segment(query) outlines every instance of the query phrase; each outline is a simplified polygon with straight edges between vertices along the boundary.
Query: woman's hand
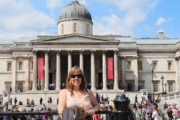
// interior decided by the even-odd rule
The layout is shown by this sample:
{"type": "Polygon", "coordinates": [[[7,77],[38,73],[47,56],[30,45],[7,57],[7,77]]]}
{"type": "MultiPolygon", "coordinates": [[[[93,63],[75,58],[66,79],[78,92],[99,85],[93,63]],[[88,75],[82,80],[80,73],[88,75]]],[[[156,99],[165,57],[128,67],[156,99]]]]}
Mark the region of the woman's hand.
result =
{"type": "Polygon", "coordinates": [[[87,111],[86,109],[85,112],[86,112],[86,116],[94,115],[96,111],[95,109],[90,109],[87,111]]]}

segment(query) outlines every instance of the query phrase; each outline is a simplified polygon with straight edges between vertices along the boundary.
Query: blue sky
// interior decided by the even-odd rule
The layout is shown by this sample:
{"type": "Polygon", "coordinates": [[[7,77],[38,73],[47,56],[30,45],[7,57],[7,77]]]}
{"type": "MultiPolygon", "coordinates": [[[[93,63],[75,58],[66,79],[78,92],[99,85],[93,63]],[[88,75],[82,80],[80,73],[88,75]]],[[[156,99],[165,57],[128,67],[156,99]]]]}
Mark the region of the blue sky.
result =
{"type": "MultiPolygon", "coordinates": [[[[85,6],[91,13],[94,25],[93,26],[93,34],[114,34],[126,36],[132,36],[133,38],[154,37],[158,32],[161,28],[168,36],[175,38],[180,38],[180,10],[179,8],[180,4],[180,0],[79,0],[79,2],[85,5],[85,6]]],[[[0,39],[16,39],[19,37],[34,37],[38,35],[52,35],[57,34],[57,23],[60,13],[64,7],[73,0],[0,0],[0,39]]]]}

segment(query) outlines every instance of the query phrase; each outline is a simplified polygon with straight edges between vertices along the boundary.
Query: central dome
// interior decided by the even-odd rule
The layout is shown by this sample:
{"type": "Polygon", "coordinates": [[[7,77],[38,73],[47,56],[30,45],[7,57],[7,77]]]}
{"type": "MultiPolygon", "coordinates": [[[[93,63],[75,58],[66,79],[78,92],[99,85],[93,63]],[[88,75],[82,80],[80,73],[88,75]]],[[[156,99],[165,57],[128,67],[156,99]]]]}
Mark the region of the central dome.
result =
{"type": "Polygon", "coordinates": [[[71,4],[67,5],[62,11],[59,18],[58,23],[65,21],[72,20],[85,20],[91,23],[92,23],[92,20],[90,12],[81,4],[77,1],[75,0],[73,0],[71,4]]]}

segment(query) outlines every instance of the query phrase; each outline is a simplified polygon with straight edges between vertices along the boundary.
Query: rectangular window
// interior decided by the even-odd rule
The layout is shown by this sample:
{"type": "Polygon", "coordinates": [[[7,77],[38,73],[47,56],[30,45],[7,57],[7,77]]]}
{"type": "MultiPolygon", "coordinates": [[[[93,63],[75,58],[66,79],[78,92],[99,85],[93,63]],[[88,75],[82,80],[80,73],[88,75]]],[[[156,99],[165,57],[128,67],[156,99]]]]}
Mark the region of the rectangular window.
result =
{"type": "Polygon", "coordinates": [[[61,30],[62,34],[64,34],[64,25],[62,23],[61,30]]]}
{"type": "Polygon", "coordinates": [[[138,61],[138,70],[143,70],[142,65],[142,61],[138,61]]]}
{"type": "Polygon", "coordinates": [[[74,23],[73,30],[75,34],[77,31],[77,23],[74,23]]]}
{"type": "Polygon", "coordinates": [[[32,90],[33,86],[33,83],[31,82],[29,82],[29,86],[28,90],[32,90]]]}
{"type": "Polygon", "coordinates": [[[157,62],[153,62],[153,70],[156,70],[157,68],[157,62]]]}
{"type": "Polygon", "coordinates": [[[145,83],[142,82],[138,83],[138,90],[144,89],[144,84],[145,83]]]}
{"type": "Polygon", "coordinates": [[[173,88],[173,83],[168,83],[168,88],[169,92],[173,92],[174,91],[173,88]]]}
{"type": "Polygon", "coordinates": [[[131,69],[131,61],[128,61],[127,64],[128,64],[127,67],[129,69],[131,69]]]}
{"type": "Polygon", "coordinates": [[[8,62],[7,65],[7,71],[11,71],[11,62],[8,62]]]}
{"type": "Polygon", "coordinates": [[[11,91],[11,83],[5,83],[5,86],[7,91],[11,91]]]}
{"type": "Polygon", "coordinates": [[[19,62],[19,70],[22,70],[23,62],[19,62]]]}
{"type": "Polygon", "coordinates": [[[153,90],[154,92],[158,92],[158,83],[153,83],[153,90]]]}
{"type": "Polygon", "coordinates": [[[18,83],[18,92],[23,92],[23,83],[18,83]]]}
{"type": "Polygon", "coordinates": [[[171,70],[172,63],[170,62],[168,62],[168,70],[171,70]]]}

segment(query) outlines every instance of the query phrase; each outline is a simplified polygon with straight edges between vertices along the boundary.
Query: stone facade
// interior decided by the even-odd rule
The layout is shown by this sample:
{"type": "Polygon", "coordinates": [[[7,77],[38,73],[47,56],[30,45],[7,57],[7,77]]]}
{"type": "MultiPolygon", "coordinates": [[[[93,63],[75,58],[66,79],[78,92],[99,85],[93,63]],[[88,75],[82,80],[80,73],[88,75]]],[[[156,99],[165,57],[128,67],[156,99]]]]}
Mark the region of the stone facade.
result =
{"type": "MultiPolygon", "coordinates": [[[[91,84],[91,90],[94,92],[98,92],[104,94],[111,92],[115,95],[120,92],[134,92],[143,89],[147,89],[146,93],[151,93],[156,94],[164,92],[180,91],[180,43],[180,39],[167,38],[163,38],[164,34],[161,30],[158,34],[160,37],[141,39],[134,39],[129,36],[113,35],[92,35],[92,23],[75,18],[69,19],[58,23],[58,30],[59,35],[55,36],[37,36],[37,39],[31,39],[30,37],[28,42],[14,42],[11,44],[0,44],[0,85],[1,83],[0,91],[0,95],[10,90],[9,97],[13,97],[18,96],[20,92],[26,96],[31,97],[35,94],[43,95],[44,100],[51,95],[55,100],[59,92],[63,83],[65,83],[66,77],[69,70],[72,66],[77,65],[82,69],[86,77],[88,84],[91,84]],[[110,57],[114,59],[113,63],[114,79],[109,80],[107,76],[107,58],[110,57]],[[37,76],[38,70],[38,58],[40,57],[44,58],[44,79],[39,80],[37,76]],[[77,23],[77,26],[82,26],[77,28],[78,33],[74,33],[73,23],[77,23]],[[88,22],[90,29],[88,34],[85,33],[88,22]],[[54,84],[53,90],[49,90],[49,84],[54,84]],[[61,27],[64,23],[64,34],[62,34],[61,27]],[[102,83],[102,88],[98,88],[102,83]],[[164,77],[163,81],[160,77],[164,77]],[[71,24],[71,27],[66,26],[71,24]],[[153,70],[151,69],[153,64],[153,70]]],[[[134,97],[137,93],[133,93],[134,97]]],[[[78,1],[72,1],[76,3],[78,1]]],[[[141,94],[138,91],[137,94],[141,94]]]]}

